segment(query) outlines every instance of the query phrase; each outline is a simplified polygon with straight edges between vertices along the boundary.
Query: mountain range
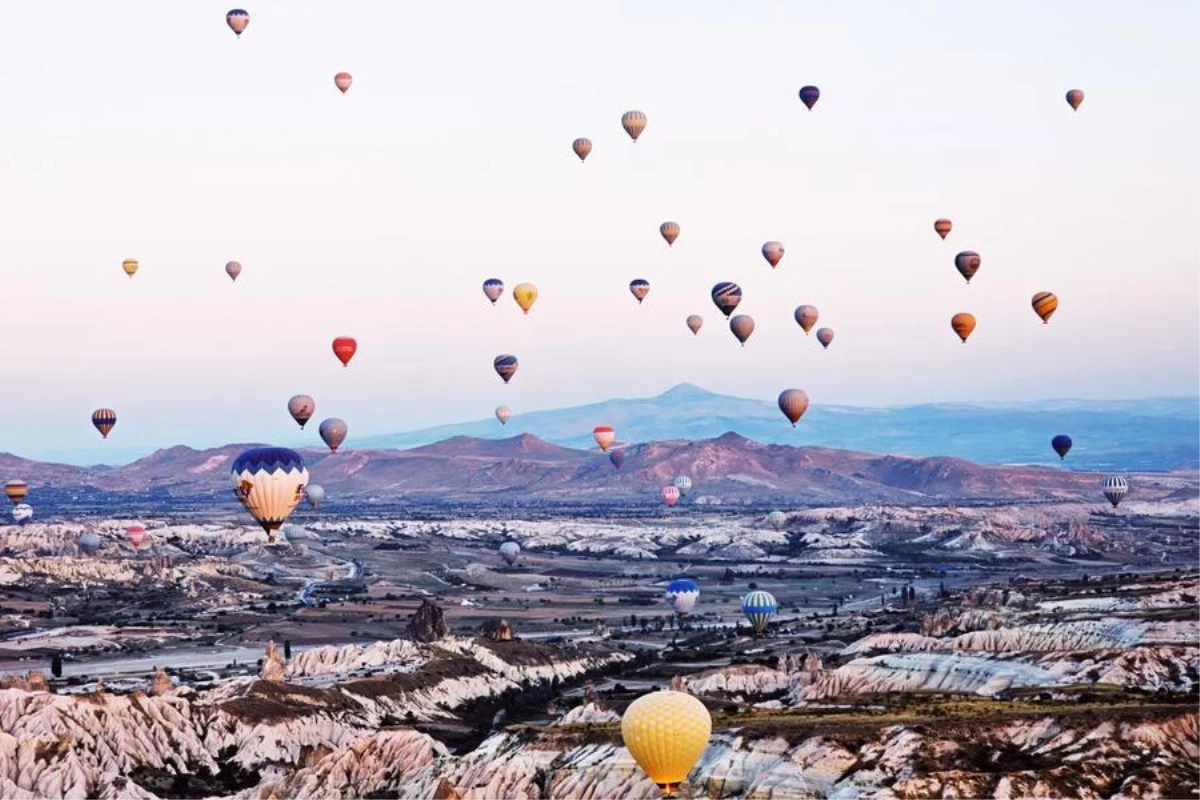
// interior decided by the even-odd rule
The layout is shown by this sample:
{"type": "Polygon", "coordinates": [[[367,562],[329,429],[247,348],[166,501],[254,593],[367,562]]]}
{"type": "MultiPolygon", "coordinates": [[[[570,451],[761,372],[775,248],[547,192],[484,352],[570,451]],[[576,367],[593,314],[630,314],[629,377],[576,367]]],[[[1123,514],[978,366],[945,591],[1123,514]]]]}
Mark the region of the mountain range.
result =
{"type": "Polygon", "coordinates": [[[497,439],[527,432],[564,447],[592,447],[591,430],[597,425],[612,425],[622,441],[635,442],[716,438],[729,430],[763,443],[818,446],[911,456],[952,456],[986,464],[1060,464],[1058,456],[1050,449],[1050,439],[1061,432],[1072,436],[1075,445],[1066,460],[1069,467],[1092,470],[1147,470],[1200,469],[1200,398],[1156,398],[1137,400],[1057,400],[995,404],[940,403],[886,408],[872,408],[813,404],[794,430],[773,402],[715,394],[690,384],[681,384],[655,397],[615,399],[564,409],[516,413],[504,427],[494,418],[356,440],[354,446],[401,448],[420,446],[458,436],[497,439]]]}

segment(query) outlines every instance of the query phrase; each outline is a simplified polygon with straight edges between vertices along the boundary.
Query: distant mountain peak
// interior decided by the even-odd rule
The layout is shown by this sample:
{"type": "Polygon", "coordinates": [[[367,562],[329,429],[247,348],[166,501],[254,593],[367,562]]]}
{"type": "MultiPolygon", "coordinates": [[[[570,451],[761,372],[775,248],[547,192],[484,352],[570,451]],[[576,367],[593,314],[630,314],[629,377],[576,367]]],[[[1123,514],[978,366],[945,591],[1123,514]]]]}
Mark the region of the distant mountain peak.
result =
{"type": "Polygon", "coordinates": [[[716,397],[716,394],[694,384],[688,383],[682,383],[675,385],[658,396],[662,399],[674,399],[678,400],[689,399],[699,399],[703,398],[716,397]]]}

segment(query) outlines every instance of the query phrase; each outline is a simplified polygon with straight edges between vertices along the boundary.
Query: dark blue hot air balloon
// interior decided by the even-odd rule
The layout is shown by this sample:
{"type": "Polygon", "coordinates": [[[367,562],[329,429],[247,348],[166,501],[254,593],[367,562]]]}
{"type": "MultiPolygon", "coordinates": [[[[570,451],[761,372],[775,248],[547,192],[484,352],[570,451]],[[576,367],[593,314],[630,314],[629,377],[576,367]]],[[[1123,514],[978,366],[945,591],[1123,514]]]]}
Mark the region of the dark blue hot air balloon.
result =
{"type": "Polygon", "coordinates": [[[624,451],[620,449],[611,449],[608,454],[609,459],[615,468],[620,469],[625,459],[624,451]]]}
{"type": "Polygon", "coordinates": [[[810,85],[802,87],[799,91],[799,97],[810,111],[819,99],[820,95],[820,89],[815,86],[810,85]]]}
{"type": "Polygon", "coordinates": [[[695,608],[699,595],[699,588],[696,582],[687,578],[681,578],[670,581],[664,594],[664,598],[676,613],[681,616],[688,614],[695,608]]]}
{"type": "Polygon", "coordinates": [[[738,284],[731,282],[722,282],[717,284],[712,288],[711,296],[714,303],[723,314],[728,318],[736,308],[742,299],[742,289],[738,284]]]}
{"type": "Polygon", "coordinates": [[[1072,447],[1072,440],[1069,435],[1061,434],[1053,437],[1051,444],[1053,449],[1060,457],[1060,459],[1065,459],[1065,457],[1072,447]]]}

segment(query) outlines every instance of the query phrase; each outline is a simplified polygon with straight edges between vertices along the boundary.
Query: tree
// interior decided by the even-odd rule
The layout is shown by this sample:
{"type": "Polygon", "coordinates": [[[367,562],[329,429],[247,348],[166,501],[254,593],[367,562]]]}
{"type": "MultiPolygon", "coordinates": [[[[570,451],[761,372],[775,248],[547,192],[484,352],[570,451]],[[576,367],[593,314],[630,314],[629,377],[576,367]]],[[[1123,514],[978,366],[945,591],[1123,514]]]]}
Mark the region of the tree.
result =
{"type": "Polygon", "coordinates": [[[285,659],[290,660],[291,658],[291,643],[289,639],[285,639],[283,647],[284,657],[285,659]]]}
{"type": "Polygon", "coordinates": [[[60,678],[62,675],[62,667],[63,667],[61,654],[57,653],[53,657],[51,663],[51,673],[56,678],[60,678]]]}

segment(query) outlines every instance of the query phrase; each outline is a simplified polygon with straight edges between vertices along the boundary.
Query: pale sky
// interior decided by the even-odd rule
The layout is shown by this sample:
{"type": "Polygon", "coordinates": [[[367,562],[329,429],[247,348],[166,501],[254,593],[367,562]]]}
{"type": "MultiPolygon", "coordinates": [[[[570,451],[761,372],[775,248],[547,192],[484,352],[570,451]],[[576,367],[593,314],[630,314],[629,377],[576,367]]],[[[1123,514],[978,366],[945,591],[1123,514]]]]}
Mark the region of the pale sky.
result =
{"type": "Polygon", "coordinates": [[[1199,21],[1196,2],[608,2],[430,3],[250,1],[251,24],[240,40],[224,24],[225,7],[206,2],[45,2],[9,4],[0,38],[0,197],[6,354],[0,404],[0,449],[34,457],[74,450],[295,440],[285,400],[298,391],[316,396],[318,417],[344,417],[354,437],[484,417],[500,402],[520,411],[660,392],[679,381],[770,401],[785,387],[806,388],[815,405],[1196,394],[1200,378],[1199,21]],[[758,328],[743,350],[708,297],[719,280],[738,281],[758,328]],[[479,288],[484,278],[536,282],[542,295],[527,318],[507,296],[493,309],[479,288]],[[791,309],[809,301],[837,335],[828,352],[798,330],[791,309]],[[1047,327],[1032,314],[1029,297],[1042,288],[1059,294],[1061,308],[1047,327]],[[968,287],[952,267],[956,251],[978,250],[984,265],[968,287]],[[115,407],[120,422],[103,445],[88,418],[97,406],[115,407]],[[644,110],[650,123],[635,146],[618,122],[626,109],[644,110]],[[949,329],[953,312],[974,312],[979,328],[964,347],[949,329]],[[340,333],[359,338],[357,358],[344,370],[329,347],[340,333]],[[521,370],[507,387],[491,369],[496,354],[518,354],[521,370]],[[764,240],[782,240],[788,253],[774,272],[758,252],[764,240]],[[652,292],[640,308],[626,288],[633,277],[649,279],[652,292]],[[591,137],[595,149],[585,165],[569,149],[575,136],[591,137]],[[796,96],[810,82],[823,92],[811,114],[796,96]],[[657,234],[665,219],[683,226],[671,250],[657,234]],[[945,243],[931,229],[939,215],[955,221],[945,243]],[[1077,114],[1063,100],[1070,87],[1087,92],[1077,114]],[[345,97],[332,84],[339,70],[355,75],[345,97]],[[683,324],[689,312],[706,319],[698,339],[683,324]],[[222,270],[234,258],[245,266],[235,285],[222,270]],[[132,281],[119,268],[129,256],[142,262],[132,281]]]}

